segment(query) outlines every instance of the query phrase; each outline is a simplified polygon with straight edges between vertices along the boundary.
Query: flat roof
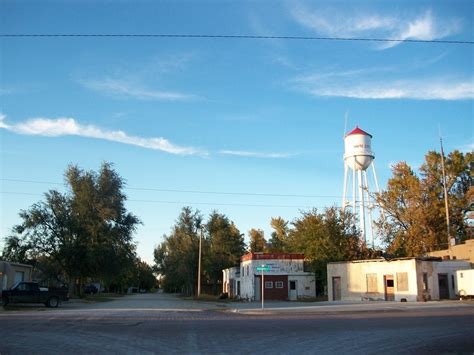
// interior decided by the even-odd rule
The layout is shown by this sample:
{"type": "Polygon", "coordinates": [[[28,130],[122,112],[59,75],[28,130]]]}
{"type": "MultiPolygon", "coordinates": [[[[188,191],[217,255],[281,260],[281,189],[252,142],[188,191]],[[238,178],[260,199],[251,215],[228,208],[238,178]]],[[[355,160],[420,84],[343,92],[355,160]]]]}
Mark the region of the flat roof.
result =
{"type": "Polygon", "coordinates": [[[249,253],[242,256],[241,257],[241,261],[256,260],[304,260],[304,254],[298,253],[265,253],[261,252],[263,253],[249,253]]]}

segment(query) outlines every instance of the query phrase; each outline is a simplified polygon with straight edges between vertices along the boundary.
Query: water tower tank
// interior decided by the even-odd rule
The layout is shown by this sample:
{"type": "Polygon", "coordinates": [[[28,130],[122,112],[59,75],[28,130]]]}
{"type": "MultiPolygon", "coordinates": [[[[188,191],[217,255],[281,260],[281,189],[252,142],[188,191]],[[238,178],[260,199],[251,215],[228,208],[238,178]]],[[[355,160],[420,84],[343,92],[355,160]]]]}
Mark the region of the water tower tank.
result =
{"type": "Polygon", "coordinates": [[[374,155],[371,149],[371,142],[372,136],[368,133],[357,127],[355,129],[347,134],[344,139],[345,147],[344,161],[351,169],[356,170],[366,170],[370,165],[374,159],[374,155]]]}

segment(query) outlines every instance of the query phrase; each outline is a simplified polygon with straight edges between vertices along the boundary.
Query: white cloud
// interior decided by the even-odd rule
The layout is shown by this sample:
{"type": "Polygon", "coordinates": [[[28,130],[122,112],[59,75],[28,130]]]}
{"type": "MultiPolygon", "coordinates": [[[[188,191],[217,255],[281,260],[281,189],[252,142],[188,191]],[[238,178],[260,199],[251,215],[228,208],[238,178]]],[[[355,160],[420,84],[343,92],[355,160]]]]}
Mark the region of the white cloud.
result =
{"type": "Polygon", "coordinates": [[[286,158],[287,158],[293,155],[292,154],[284,153],[266,153],[247,151],[222,150],[218,153],[225,155],[228,155],[244,157],[261,158],[279,159],[286,158]]]}
{"type": "MultiPolygon", "coordinates": [[[[460,31],[461,27],[461,21],[457,19],[444,19],[435,17],[430,9],[425,10],[421,15],[409,16],[398,14],[388,16],[383,14],[373,13],[369,14],[358,11],[350,12],[343,12],[336,9],[311,9],[300,3],[291,9],[291,15],[301,25],[319,34],[335,37],[346,38],[358,37],[373,38],[384,38],[402,40],[433,40],[445,38],[460,31]]],[[[387,42],[377,47],[380,49],[386,49],[400,44],[400,42],[387,42]]]]}
{"type": "Polygon", "coordinates": [[[80,84],[87,88],[110,96],[123,97],[128,97],[143,100],[176,101],[188,101],[197,99],[197,96],[178,92],[154,90],[141,87],[125,81],[107,78],[102,80],[79,80],[80,84]]]}
{"type": "Polygon", "coordinates": [[[418,79],[414,78],[408,79],[392,79],[388,78],[383,75],[373,76],[369,75],[377,72],[377,68],[367,70],[363,69],[337,72],[328,72],[312,74],[295,78],[291,82],[297,90],[306,92],[314,96],[323,97],[344,97],[362,99],[404,99],[427,100],[465,100],[474,99],[474,87],[469,79],[447,78],[418,79]]]}
{"type": "Polygon", "coordinates": [[[45,136],[49,137],[68,136],[76,136],[106,140],[164,152],[177,155],[199,155],[204,156],[208,153],[191,147],[187,147],[176,145],[164,138],[160,137],[147,138],[127,135],[124,131],[111,131],[102,129],[92,125],[82,125],[72,118],[59,118],[55,119],[41,118],[32,119],[13,125],[8,125],[5,121],[5,115],[0,115],[0,128],[19,134],[45,136]]]}

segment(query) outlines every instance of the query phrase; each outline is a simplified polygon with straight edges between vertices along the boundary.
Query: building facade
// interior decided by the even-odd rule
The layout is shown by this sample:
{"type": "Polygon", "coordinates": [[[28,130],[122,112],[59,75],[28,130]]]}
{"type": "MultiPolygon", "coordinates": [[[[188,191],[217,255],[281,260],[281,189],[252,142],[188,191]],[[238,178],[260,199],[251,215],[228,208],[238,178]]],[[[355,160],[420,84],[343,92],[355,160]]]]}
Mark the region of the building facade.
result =
{"type": "Polygon", "coordinates": [[[31,281],[32,270],[32,266],[13,262],[0,261],[0,295],[3,290],[11,288],[15,283],[23,281],[27,282],[31,281]]]}
{"type": "Polygon", "coordinates": [[[474,239],[468,239],[463,244],[459,244],[451,246],[450,250],[446,249],[437,251],[429,252],[428,255],[435,257],[440,257],[444,259],[452,259],[469,261],[474,268],[474,239]]]}
{"type": "Polygon", "coordinates": [[[456,270],[470,269],[470,262],[458,260],[449,260],[443,261],[439,258],[402,258],[393,260],[379,259],[328,263],[327,268],[328,298],[331,302],[340,300],[347,301],[375,300],[398,301],[420,301],[450,299],[456,299],[456,270]]]}
{"type": "Polygon", "coordinates": [[[240,267],[223,270],[223,292],[227,292],[230,297],[248,300],[257,301],[261,300],[262,288],[262,277],[264,287],[263,291],[265,300],[295,300],[315,297],[316,287],[315,279],[313,274],[304,271],[304,254],[279,253],[249,253],[241,257],[240,267]]]}

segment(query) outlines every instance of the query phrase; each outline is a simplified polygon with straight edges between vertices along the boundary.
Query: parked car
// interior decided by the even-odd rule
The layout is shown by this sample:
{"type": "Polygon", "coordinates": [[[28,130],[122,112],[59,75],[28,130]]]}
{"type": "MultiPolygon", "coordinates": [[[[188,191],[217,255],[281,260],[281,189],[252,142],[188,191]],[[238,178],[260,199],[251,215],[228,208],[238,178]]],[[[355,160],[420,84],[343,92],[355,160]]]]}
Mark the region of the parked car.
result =
{"type": "Polygon", "coordinates": [[[39,287],[39,284],[35,282],[18,282],[11,289],[2,291],[2,305],[5,306],[11,303],[43,303],[48,307],[55,308],[59,306],[62,301],[69,301],[69,294],[67,289],[61,288],[45,288],[39,287]]]}
{"type": "Polygon", "coordinates": [[[96,294],[98,292],[98,288],[94,285],[92,284],[90,284],[85,286],[84,291],[87,294],[96,294]]]}

